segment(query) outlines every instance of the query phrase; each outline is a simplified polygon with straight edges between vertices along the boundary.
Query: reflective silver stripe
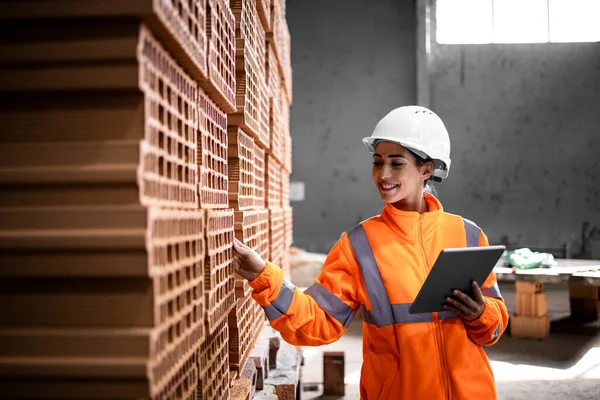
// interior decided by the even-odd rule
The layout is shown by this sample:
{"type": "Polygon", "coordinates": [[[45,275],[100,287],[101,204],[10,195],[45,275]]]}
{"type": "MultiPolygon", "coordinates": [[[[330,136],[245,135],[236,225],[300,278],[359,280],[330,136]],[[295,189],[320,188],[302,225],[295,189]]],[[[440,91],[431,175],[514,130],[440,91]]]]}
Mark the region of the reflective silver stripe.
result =
{"type": "Polygon", "coordinates": [[[484,296],[491,297],[499,299],[503,299],[498,285],[496,282],[494,285],[488,288],[482,289],[482,293],[484,296]]]}
{"type": "MultiPolygon", "coordinates": [[[[409,310],[411,305],[410,303],[405,303],[403,304],[391,304],[392,312],[393,312],[394,324],[429,322],[433,322],[434,318],[432,313],[409,314],[409,310]]],[[[362,307],[364,321],[372,325],[377,325],[374,317],[372,311],[369,311],[362,307]]],[[[458,318],[458,315],[450,311],[443,311],[438,313],[438,318],[442,320],[454,318],[458,318]]]]}
{"type": "Polygon", "coordinates": [[[433,321],[433,316],[431,313],[413,314],[409,314],[409,308],[413,304],[407,303],[405,304],[393,304],[391,305],[394,318],[394,322],[398,324],[405,323],[430,322],[433,321]]]}
{"type": "Polygon", "coordinates": [[[318,283],[315,283],[303,292],[313,298],[318,305],[332,317],[334,318],[347,328],[352,321],[356,313],[344,302],[330,291],[318,283]]]}
{"type": "Polygon", "coordinates": [[[491,340],[487,342],[487,344],[491,343],[497,339],[499,335],[500,331],[500,325],[499,323],[495,331],[491,340]]]}
{"type": "Polygon", "coordinates": [[[380,274],[380,272],[367,237],[363,227],[359,224],[347,232],[357,263],[361,271],[367,294],[372,306],[372,310],[368,311],[364,308],[366,320],[370,320],[374,324],[379,327],[390,325],[394,323],[394,318],[388,296],[380,274]]]}
{"type": "Polygon", "coordinates": [[[296,287],[288,281],[284,280],[281,287],[278,295],[276,299],[269,305],[263,308],[267,314],[267,318],[271,321],[276,319],[287,312],[291,304],[296,287]]]}
{"type": "Polygon", "coordinates": [[[455,313],[451,311],[447,310],[448,311],[443,311],[438,313],[438,317],[441,321],[442,320],[454,318],[458,318],[459,316],[455,313]]]}
{"type": "Polygon", "coordinates": [[[273,305],[270,305],[266,306],[262,306],[266,314],[269,321],[272,321],[278,318],[283,315],[280,311],[278,311],[273,305]]]}
{"type": "Polygon", "coordinates": [[[465,227],[467,243],[467,247],[479,247],[479,239],[481,230],[476,224],[471,221],[467,219],[463,218],[464,227],[465,227]]]}

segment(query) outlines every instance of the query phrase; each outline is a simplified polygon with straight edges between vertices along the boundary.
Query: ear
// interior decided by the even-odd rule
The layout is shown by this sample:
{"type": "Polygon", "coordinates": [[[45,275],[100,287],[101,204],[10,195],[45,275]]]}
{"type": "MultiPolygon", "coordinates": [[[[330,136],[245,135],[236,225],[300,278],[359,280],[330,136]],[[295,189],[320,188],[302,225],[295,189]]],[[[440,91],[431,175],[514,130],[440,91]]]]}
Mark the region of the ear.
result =
{"type": "Polygon", "coordinates": [[[428,161],[421,167],[421,171],[423,179],[426,180],[431,178],[433,174],[433,171],[434,167],[433,162],[429,161],[428,161]]]}

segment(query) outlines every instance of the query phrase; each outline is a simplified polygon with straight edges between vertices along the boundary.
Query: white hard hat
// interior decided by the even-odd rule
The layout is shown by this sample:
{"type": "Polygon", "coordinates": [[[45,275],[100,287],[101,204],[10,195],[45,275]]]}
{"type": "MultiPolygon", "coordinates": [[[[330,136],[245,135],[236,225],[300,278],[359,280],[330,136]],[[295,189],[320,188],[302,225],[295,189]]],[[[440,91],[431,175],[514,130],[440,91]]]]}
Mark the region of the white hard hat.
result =
{"type": "Polygon", "coordinates": [[[450,142],[448,132],[441,119],[433,112],[425,107],[417,106],[404,106],[395,109],[388,113],[376,126],[371,136],[361,139],[372,154],[375,150],[378,141],[388,141],[399,144],[413,152],[423,159],[432,159],[434,163],[433,179],[440,182],[447,177],[450,167],[450,142]]]}

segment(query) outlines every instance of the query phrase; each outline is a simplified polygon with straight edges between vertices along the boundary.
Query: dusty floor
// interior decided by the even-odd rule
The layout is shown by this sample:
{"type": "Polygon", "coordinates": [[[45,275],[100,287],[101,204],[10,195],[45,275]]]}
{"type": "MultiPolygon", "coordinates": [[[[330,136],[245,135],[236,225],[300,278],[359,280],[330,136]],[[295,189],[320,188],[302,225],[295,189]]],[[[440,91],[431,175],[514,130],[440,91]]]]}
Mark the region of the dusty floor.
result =
{"type": "MultiPolygon", "coordinates": [[[[569,320],[569,308],[567,286],[547,286],[549,312],[552,318],[551,338],[544,341],[534,341],[511,338],[507,331],[496,346],[486,349],[496,377],[499,400],[527,399],[532,400],[550,399],[557,400],[567,399],[572,400],[589,399],[600,400],[600,323],[581,325],[569,320]]],[[[358,386],[362,361],[361,344],[362,322],[357,320],[353,322],[344,336],[337,342],[327,346],[315,348],[304,348],[305,363],[302,372],[303,400],[322,398],[322,351],[345,351],[346,393],[345,399],[360,399],[358,386]]],[[[501,289],[510,312],[515,312],[515,293],[513,284],[502,284],[501,289]]]]}

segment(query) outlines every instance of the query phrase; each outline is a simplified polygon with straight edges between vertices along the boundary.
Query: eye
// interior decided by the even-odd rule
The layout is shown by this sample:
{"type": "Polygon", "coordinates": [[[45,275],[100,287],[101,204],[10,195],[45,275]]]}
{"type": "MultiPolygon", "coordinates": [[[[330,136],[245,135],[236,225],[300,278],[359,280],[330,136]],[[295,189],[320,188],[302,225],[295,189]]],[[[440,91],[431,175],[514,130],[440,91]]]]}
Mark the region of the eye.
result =
{"type": "Polygon", "coordinates": [[[395,167],[400,167],[404,165],[404,163],[392,163],[392,166],[395,167]]]}
{"type": "Polygon", "coordinates": [[[383,163],[379,161],[374,161],[373,164],[375,166],[379,166],[383,165],[383,163]]]}

